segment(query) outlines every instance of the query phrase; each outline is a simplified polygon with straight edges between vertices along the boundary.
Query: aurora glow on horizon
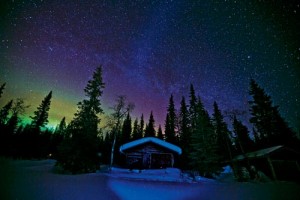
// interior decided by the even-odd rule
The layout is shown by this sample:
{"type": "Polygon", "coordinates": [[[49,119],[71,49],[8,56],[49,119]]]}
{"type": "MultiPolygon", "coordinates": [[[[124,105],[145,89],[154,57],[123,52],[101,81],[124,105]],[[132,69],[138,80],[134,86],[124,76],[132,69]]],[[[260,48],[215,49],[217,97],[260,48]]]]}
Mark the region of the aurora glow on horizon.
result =
{"type": "MultiPolygon", "coordinates": [[[[53,94],[49,119],[49,126],[56,126],[65,115],[70,122],[77,108],[76,104],[84,98],[83,90],[96,67],[103,64],[103,78],[106,85],[102,103],[106,113],[113,104],[118,95],[126,95],[129,102],[135,103],[134,117],[140,117],[143,112],[146,122],[152,109],[157,127],[160,123],[163,127],[169,97],[173,93],[178,109],[180,99],[184,95],[188,101],[189,86],[192,82],[208,111],[212,110],[213,101],[217,101],[223,111],[237,110],[248,111],[248,90],[250,78],[254,78],[272,98],[275,105],[279,105],[281,114],[295,130],[300,131],[299,109],[300,105],[300,24],[300,1],[262,1],[246,0],[236,1],[230,0],[216,1],[171,1],[110,1],[88,0],[75,3],[71,1],[45,1],[39,0],[20,1],[16,0],[2,3],[0,13],[0,84],[7,82],[6,88],[0,102],[1,107],[11,99],[21,97],[31,106],[24,117],[26,121],[47,94],[52,90],[53,94]]],[[[249,115],[239,116],[246,121],[249,115]]]]}

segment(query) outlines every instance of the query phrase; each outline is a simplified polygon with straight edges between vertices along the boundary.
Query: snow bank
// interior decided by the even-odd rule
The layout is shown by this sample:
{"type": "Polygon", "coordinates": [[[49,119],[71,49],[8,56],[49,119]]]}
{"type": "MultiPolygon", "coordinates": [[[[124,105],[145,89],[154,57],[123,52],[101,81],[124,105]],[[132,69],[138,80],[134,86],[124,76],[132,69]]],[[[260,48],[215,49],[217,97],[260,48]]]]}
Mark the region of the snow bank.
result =
{"type": "Polygon", "coordinates": [[[185,182],[185,181],[181,173],[181,170],[176,168],[157,169],[137,170],[133,170],[117,168],[112,168],[111,172],[107,175],[115,178],[121,178],[139,180],[159,181],[176,182],[185,182]]]}

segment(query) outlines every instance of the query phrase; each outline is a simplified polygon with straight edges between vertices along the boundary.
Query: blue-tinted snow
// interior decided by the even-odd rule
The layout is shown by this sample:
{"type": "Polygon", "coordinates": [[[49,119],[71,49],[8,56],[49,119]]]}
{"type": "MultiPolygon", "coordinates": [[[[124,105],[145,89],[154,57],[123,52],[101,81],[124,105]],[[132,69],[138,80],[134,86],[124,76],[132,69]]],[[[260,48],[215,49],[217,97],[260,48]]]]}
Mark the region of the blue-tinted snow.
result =
{"type": "MultiPolygon", "coordinates": [[[[224,199],[249,200],[262,200],[266,199],[275,200],[280,200],[299,199],[300,193],[300,185],[295,183],[282,182],[272,183],[242,183],[234,182],[226,183],[203,181],[195,183],[160,181],[154,181],[143,179],[138,180],[134,179],[106,176],[104,172],[98,173],[75,175],[56,174],[53,171],[55,161],[51,160],[37,161],[13,161],[7,162],[0,159],[0,199],[30,199],[40,200],[65,199],[80,200],[84,199],[93,200],[100,200],[104,199],[115,200],[149,200],[200,200],[224,199]]],[[[167,169],[167,173],[175,177],[178,173],[178,169],[167,169]]],[[[111,173],[122,174],[122,171],[115,170],[111,173]]],[[[158,172],[148,172],[151,173],[158,175],[158,172]]],[[[147,174],[147,172],[142,171],[142,173],[147,174]]],[[[132,173],[138,174],[137,171],[132,173]]]]}

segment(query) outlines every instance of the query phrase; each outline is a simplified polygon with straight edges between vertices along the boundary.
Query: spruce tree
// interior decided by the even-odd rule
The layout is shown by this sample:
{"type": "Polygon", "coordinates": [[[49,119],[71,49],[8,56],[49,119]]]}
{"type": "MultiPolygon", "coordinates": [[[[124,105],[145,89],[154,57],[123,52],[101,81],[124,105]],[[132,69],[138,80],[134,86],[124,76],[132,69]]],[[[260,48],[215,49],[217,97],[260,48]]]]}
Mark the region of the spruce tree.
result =
{"type": "Polygon", "coordinates": [[[60,145],[58,159],[58,163],[65,169],[75,173],[94,172],[98,168],[99,164],[99,159],[98,155],[100,142],[98,136],[99,131],[98,126],[100,120],[98,115],[102,113],[101,103],[100,99],[102,95],[104,87],[104,84],[102,80],[102,65],[94,71],[92,79],[88,81],[88,83],[84,90],[85,94],[87,98],[82,101],[78,103],[78,110],[73,119],[68,126],[67,130],[69,137],[65,138],[63,143],[60,145]]]}
{"type": "Polygon", "coordinates": [[[6,123],[8,119],[9,115],[10,110],[11,111],[13,104],[13,100],[10,100],[0,111],[0,127],[3,127],[6,123]]]}
{"type": "Polygon", "coordinates": [[[48,113],[50,109],[51,100],[52,96],[52,91],[50,91],[48,95],[43,99],[42,103],[38,106],[36,111],[34,111],[34,116],[31,116],[32,122],[31,121],[31,126],[33,129],[40,130],[40,128],[43,128],[48,122],[48,113]]]}
{"type": "Polygon", "coordinates": [[[23,99],[21,98],[17,98],[13,103],[13,105],[11,109],[11,116],[7,124],[7,128],[10,135],[14,135],[15,132],[17,128],[18,124],[21,120],[19,119],[19,115],[23,115],[25,112],[26,108],[30,107],[29,105],[25,105],[25,103],[23,99]]]}
{"type": "Polygon", "coordinates": [[[245,125],[243,125],[241,121],[237,120],[236,116],[234,116],[233,123],[233,131],[235,135],[235,145],[237,150],[239,154],[242,154],[253,151],[254,149],[254,143],[252,139],[250,137],[248,129],[245,125]]]}
{"type": "Polygon", "coordinates": [[[191,147],[190,160],[191,160],[190,164],[193,169],[198,171],[202,175],[208,177],[212,176],[213,173],[218,173],[221,169],[219,162],[220,158],[218,154],[217,144],[216,140],[216,136],[214,132],[214,129],[207,111],[205,110],[200,98],[198,98],[196,105],[196,118],[194,123],[193,131],[191,137],[191,147]]]}
{"type": "Polygon", "coordinates": [[[197,103],[197,99],[193,85],[191,83],[190,89],[190,93],[189,98],[190,96],[189,103],[189,120],[192,133],[194,130],[195,125],[196,127],[197,111],[196,105],[197,103]]]}
{"type": "Polygon", "coordinates": [[[176,112],[173,97],[173,95],[172,94],[169,100],[169,105],[167,110],[167,114],[165,124],[165,140],[170,143],[175,144],[177,143],[175,129],[177,117],[176,119],[176,112]]]}
{"type": "Polygon", "coordinates": [[[140,134],[140,130],[138,122],[138,119],[136,118],[133,125],[132,136],[132,140],[136,140],[142,138],[142,135],[140,134]]]}
{"type": "Polygon", "coordinates": [[[144,125],[145,127],[144,122],[144,117],[142,113],[140,120],[140,125],[139,126],[140,128],[139,133],[142,139],[143,136],[144,138],[144,125]]]}
{"type": "Polygon", "coordinates": [[[6,85],[6,83],[3,83],[0,87],[0,98],[1,98],[6,85]]]}
{"type": "Polygon", "coordinates": [[[213,116],[212,120],[213,124],[217,139],[218,153],[220,156],[220,162],[222,162],[227,161],[232,159],[232,143],[230,137],[230,133],[224,120],[224,118],[216,102],[215,101],[213,105],[214,109],[213,116]]]}
{"type": "Polygon", "coordinates": [[[128,112],[125,120],[124,120],[122,128],[121,143],[121,145],[127,143],[131,140],[131,135],[132,129],[131,122],[131,118],[128,112]]]}
{"type": "Polygon", "coordinates": [[[160,124],[158,130],[157,134],[157,138],[160,138],[158,139],[164,140],[164,137],[161,126],[160,124]]]}
{"type": "Polygon", "coordinates": [[[58,153],[58,148],[61,144],[63,140],[66,136],[67,128],[66,119],[67,118],[63,117],[58,125],[55,130],[53,135],[52,135],[50,151],[53,157],[56,158],[58,153]]]}
{"type": "Polygon", "coordinates": [[[18,127],[18,123],[21,121],[18,116],[24,114],[25,110],[28,106],[24,106],[24,100],[20,98],[17,98],[13,103],[9,102],[8,107],[10,107],[9,112],[9,113],[4,111],[8,109],[5,105],[2,115],[3,114],[7,113],[7,117],[3,117],[7,119],[5,119],[5,126],[3,123],[0,127],[0,132],[3,137],[1,140],[5,143],[2,145],[5,150],[7,156],[13,156],[17,154],[16,150],[17,146],[16,145],[17,141],[16,131],[18,127]]]}
{"type": "Polygon", "coordinates": [[[191,134],[189,126],[188,110],[187,107],[184,96],[182,99],[180,105],[179,115],[178,119],[179,123],[179,135],[180,137],[179,144],[182,149],[182,154],[180,157],[180,165],[182,169],[187,169],[188,166],[186,164],[190,162],[189,159],[189,154],[191,151],[191,145],[190,147],[191,139],[191,134]]]}
{"type": "Polygon", "coordinates": [[[288,145],[292,143],[296,139],[295,132],[289,127],[285,121],[281,116],[278,110],[278,106],[273,106],[273,104],[270,96],[266,94],[264,90],[252,79],[250,82],[250,89],[249,93],[252,97],[252,101],[249,101],[250,105],[250,112],[252,116],[249,121],[253,124],[255,132],[256,132],[261,144],[263,143],[265,147],[277,145],[281,144],[288,145]]]}
{"type": "Polygon", "coordinates": [[[145,132],[145,137],[155,137],[156,134],[155,129],[155,122],[152,111],[151,110],[150,119],[149,117],[149,122],[146,127],[145,132]]]}
{"type": "Polygon", "coordinates": [[[60,135],[64,135],[65,132],[67,127],[66,120],[66,119],[67,118],[63,117],[60,122],[55,131],[55,134],[60,135]]]}
{"type": "Polygon", "coordinates": [[[19,121],[20,121],[18,116],[17,113],[13,113],[10,117],[6,125],[6,134],[7,134],[9,138],[10,142],[15,134],[16,130],[17,130],[19,121]]]}
{"type": "Polygon", "coordinates": [[[167,140],[167,137],[171,138],[170,139],[171,141],[172,136],[170,136],[170,134],[172,131],[171,132],[170,119],[169,115],[167,112],[165,123],[165,137],[166,141],[171,142],[167,140]]]}
{"type": "Polygon", "coordinates": [[[26,109],[30,107],[30,105],[25,105],[25,103],[23,99],[21,98],[17,98],[14,102],[12,109],[12,114],[22,115],[24,114],[26,109]]]}
{"type": "Polygon", "coordinates": [[[7,129],[9,122],[11,118],[9,118],[9,114],[12,108],[13,102],[13,100],[10,100],[0,111],[0,155],[6,155],[7,157],[8,151],[8,144],[10,139],[9,134],[7,129]]]}

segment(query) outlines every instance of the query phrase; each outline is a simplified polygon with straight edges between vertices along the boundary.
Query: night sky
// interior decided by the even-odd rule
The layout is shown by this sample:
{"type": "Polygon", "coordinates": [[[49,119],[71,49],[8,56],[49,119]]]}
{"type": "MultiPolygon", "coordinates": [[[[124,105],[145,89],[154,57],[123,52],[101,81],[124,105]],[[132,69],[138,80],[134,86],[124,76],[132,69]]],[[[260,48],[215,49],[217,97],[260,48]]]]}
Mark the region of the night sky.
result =
{"type": "MultiPolygon", "coordinates": [[[[31,106],[23,118],[26,121],[47,94],[52,89],[53,95],[48,125],[56,126],[64,115],[69,123],[77,109],[76,104],[84,98],[83,90],[96,67],[103,64],[103,78],[106,85],[102,100],[104,111],[109,113],[109,107],[113,106],[118,95],[126,95],[128,100],[135,103],[134,118],[143,115],[147,123],[152,109],[157,128],[160,123],[163,127],[169,97],[173,93],[178,110],[180,99],[184,95],[188,103],[189,86],[191,82],[211,114],[213,101],[217,101],[222,111],[249,111],[248,101],[250,97],[248,91],[250,78],[254,78],[258,83],[272,97],[274,104],[279,105],[281,114],[295,130],[299,130],[300,88],[300,1],[295,0],[283,1],[233,0],[205,1],[109,1],[91,0],[79,1],[55,0],[41,1],[28,0],[20,1],[12,1],[1,2],[0,19],[0,84],[6,82],[7,86],[0,101],[1,107],[12,98],[22,97],[31,106]]],[[[250,118],[247,114],[238,117],[244,120],[250,118]]]]}

